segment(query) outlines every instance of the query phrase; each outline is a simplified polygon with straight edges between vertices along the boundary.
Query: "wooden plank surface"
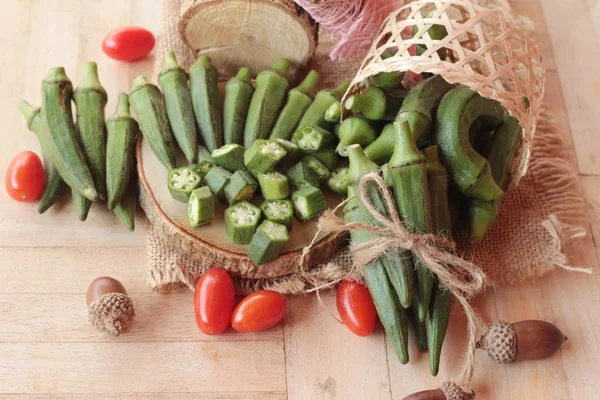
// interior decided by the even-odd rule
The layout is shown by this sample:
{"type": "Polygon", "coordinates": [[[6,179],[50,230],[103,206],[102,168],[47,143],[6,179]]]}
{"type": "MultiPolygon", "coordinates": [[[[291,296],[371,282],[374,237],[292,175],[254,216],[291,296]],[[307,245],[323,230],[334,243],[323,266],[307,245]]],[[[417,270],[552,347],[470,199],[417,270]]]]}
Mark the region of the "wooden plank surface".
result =
{"type": "MultiPolygon", "coordinates": [[[[79,223],[68,194],[61,201],[61,205],[39,217],[34,205],[15,203],[0,189],[0,399],[185,399],[400,399],[414,391],[435,387],[457,374],[464,353],[465,322],[460,310],[454,307],[438,377],[430,377],[426,358],[411,347],[411,365],[399,365],[379,326],[370,338],[356,338],[336,321],[334,293],[322,293],[322,303],[314,296],[292,299],[283,325],[257,335],[241,335],[229,332],[219,337],[203,336],[195,326],[190,293],[163,295],[150,293],[145,283],[144,221],[140,213],[135,234],[126,233],[112,213],[94,205],[87,222],[79,223]],[[90,281],[100,275],[115,276],[124,283],[136,304],[137,316],[130,331],[116,339],[97,332],[86,322],[85,292],[90,281]]],[[[0,12],[8,16],[0,27],[0,88],[0,119],[3,123],[0,171],[4,171],[15,153],[25,150],[40,151],[35,136],[27,131],[16,105],[21,98],[40,104],[39,82],[51,65],[64,65],[75,86],[79,81],[82,62],[93,59],[99,63],[100,78],[110,95],[106,113],[113,113],[117,92],[126,91],[136,75],[150,74],[155,55],[130,65],[110,60],[101,53],[100,42],[108,30],[125,24],[142,25],[158,33],[160,8],[157,0],[81,0],[3,0],[0,12]]],[[[473,386],[478,399],[577,399],[597,399],[600,389],[595,372],[600,368],[600,321],[596,316],[600,300],[600,277],[592,276],[556,271],[534,282],[491,290],[473,301],[485,321],[543,319],[559,325],[569,339],[561,351],[549,359],[500,366],[478,351],[473,386]]],[[[516,10],[536,21],[535,40],[539,43],[548,73],[546,103],[574,153],[565,152],[565,160],[577,164],[587,195],[600,205],[600,163],[595,155],[600,139],[595,119],[600,98],[600,82],[596,74],[600,51],[600,7],[596,0],[511,0],[516,10]]],[[[593,217],[588,238],[567,250],[572,264],[598,267],[600,221],[593,217]]]]}

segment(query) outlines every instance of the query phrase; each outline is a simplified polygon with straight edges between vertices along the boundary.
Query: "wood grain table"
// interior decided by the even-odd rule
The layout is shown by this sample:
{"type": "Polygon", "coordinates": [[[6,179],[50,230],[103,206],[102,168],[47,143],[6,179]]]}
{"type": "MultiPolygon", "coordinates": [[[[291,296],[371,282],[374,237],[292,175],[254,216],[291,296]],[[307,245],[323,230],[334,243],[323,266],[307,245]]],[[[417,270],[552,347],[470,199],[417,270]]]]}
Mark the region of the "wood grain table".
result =
{"type": "MultiPolygon", "coordinates": [[[[292,299],[284,323],[266,333],[245,335],[230,333],[217,337],[203,336],[194,325],[191,293],[164,295],[150,293],[145,284],[144,224],[140,214],[136,233],[127,233],[114,215],[100,206],[93,206],[88,222],[80,223],[69,200],[40,216],[33,205],[14,202],[0,189],[0,398],[37,399],[191,398],[196,399],[400,399],[414,391],[435,387],[458,371],[465,343],[465,322],[458,311],[451,320],[439,377],[429,377],[426,357],[411,349],[413,363],[404,367],[397,362],[381,330],[367,339],[353,336],[328,313],[335,308],[333,295],[322,296],[326,309],[314,296],[292,299]],[[117,339],[94,331],[87,322],[84,292],[91,279],[101,275],[115,276],[127,286],[135,302],[138,315],[130,331],[117,339]]],[[[28,132],[16,105],[21,98],[40,104],[40,82],[50,66],[64,65],[76,84],[84,61],[96,60],[110,98],[107,110],[113,111],[118,92],[127,91],[134,76],[151,73],[153,58],[127,65],[107,59],[99,46],[108,29],[130,23],[159,31],[158,0],[1,0],[0,9],[0,111],[1,130],[0,171],[5,171],[12,157],[19,151],[39,149],[35,136],[28,132]]],[[[480,399],[600,399],[600,386],[597,376],[600,365],[600,277],[557,271],[532,283],[496,288],[474,301],[485,320],[545,319],[559,326],[569,338],[563,349],[552,357],[538,362],[497,365],[480,352],[472,387],[480,399]]],[[[512,0],[514,7],[537,22],[536,38],[543,52],[548,73],[546,102],[574,150],[564,157],[577,166],[588,196],[600,202],[600,137],[597,120],[600,113],[600,6],[597,0],[512,0]]],[[[597,266],[599,253],[593,239],[600,240],[600,224],[594,216],[588,237],[576,247],[567,249],[572,265],[597,266]]]]}

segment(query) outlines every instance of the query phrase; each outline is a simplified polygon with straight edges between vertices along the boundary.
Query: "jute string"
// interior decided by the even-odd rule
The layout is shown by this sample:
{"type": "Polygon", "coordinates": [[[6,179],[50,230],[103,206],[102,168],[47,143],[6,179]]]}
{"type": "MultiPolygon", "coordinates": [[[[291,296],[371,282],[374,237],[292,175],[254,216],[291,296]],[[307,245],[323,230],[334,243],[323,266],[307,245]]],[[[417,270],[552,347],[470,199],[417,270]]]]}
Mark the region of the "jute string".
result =
{"type": "Polygon", "coordinates": [[[481,292],[485,282],[485,273],[473,263],[456,255],[453,251],[456,247],[453,241],[445,237],[432,234],[416,234],[409,231],[401,220],[396,210],[394,200],[380,175],[375,171],[362,176],[359,184],[358,199],[364,206],[375,223],[369,224],[358,222],[346,222],[335,213],[348,202],[343,202],[333,210],[327,210],[321,217],[318,223],[318,233],[348,232],[354,230],[368,232],[376,235],[373,239],[360,243],[351,243],[350,249],[354,262],[354,268],[360,269],[367,268],[387,252],[393,249],[403,249],[411,251],[439,280],[452,294],[461,306],[467,319],[468,345],[463,366],[458,379],[462,384],[468,384],[473,374],[474,362],[474,353],[476,349],[477,333],[484,325],[473,308],[469,303],[469,299],[481,292]],[[367,184],[375,184],[383,197],[388,217],[379,212],[368,196],[367,184]]]}

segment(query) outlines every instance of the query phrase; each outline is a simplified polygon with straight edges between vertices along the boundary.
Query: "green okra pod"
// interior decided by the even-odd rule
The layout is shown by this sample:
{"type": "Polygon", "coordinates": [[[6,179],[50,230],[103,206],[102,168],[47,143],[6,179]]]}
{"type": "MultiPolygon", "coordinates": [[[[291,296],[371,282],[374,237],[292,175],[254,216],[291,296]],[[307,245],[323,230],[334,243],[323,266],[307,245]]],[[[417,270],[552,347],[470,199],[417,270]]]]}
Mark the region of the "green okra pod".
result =
{"type": "Polygon", "coordinates": [[[200,176],[194,172],[192,168],[188,167],[180,167],[182,168],[177,168],[169,172],[167,181],[167,185],[172,197],[176,200],[187,203],[188,200],[192,191],[200,186],[201,182],[200,176]]]}
{"type": "Polygon", "coordinates": [[[247,168],[258,173],[264,173],[272,170],[278,162],[282,160],[285,157],[287,153],[282,146],[275,141],[260,139],[256,140],[252,146],[245,150],[244,157],[244,163],[247,168]]]}
{"type": "Polygon", "coordinates": [[[327,187],[335,193],[342,195],[347,195],[348,189],[348,168],[346,167],[335,168],[332,172],[331,170],[331,175],[327,181],[327,187]]]}
{"type": "Polygon", "coordinates": [[[237,75],[229,80],[225,87],[225,97],[223,109],[223,127],[225,144],[243,144],[243,139],[246,120],[251,99],[254,92],[254,87],[251,82],[251,73],[250,69],[246,67],[242,67],[238,71],[237,75]]]}
{"type": "Polygon", "coordinates": [[[296,131],[293,135],[294,141],[300,150],[305,153],[309,153],[317,152],[334,142],[334,135],[331,133],[320,127],[307,125],[296,131]]]}
{"type": "Polygon", "coordinates": [[[158,87],[150,82],[146,76],[139,76],[134,79],[133,86],[130,92],[129,98],[131,105],[136,112],[139,125],[142,133],[150,145],[154,153],[162,164],[169,170],[175,169],[175,145],[162,95],[158,87]]]}
{"type": "Polygon", "coordinates": [[[129,186],[131,177],[135,164],[135,149],[136,139],[139,129],[137,122],[133,119],[130,113],[129,96],[124,93],[120,93],[116,111],[106,122],[107,135],[106,168],[107,204],[109,209],[113,209],[120,201],[129,186]]]}
{"type": "Polygon", "coordinates": [[[216,164],[212,158],[211,154],[206,148],[202,146],[198,146],[198,150],[197,154],[198,162],[192,166],[195,172],[203,179],[206,175],[216,164]]]}
{"type": "Polygon", "coordinates": [[[272,140],[279,138],[289,140],[294,132],[305,112],[313,101],[313,97],[320,80],[320,76],[317,71],[311,70],[299,86],[290,90],[287,96],[287,101],[280,113],[274,126],[269,138],[272,140]]]}
{"type": "MultiPolygon", "coordinates": [[[[422,234],[432,233],[431,210],[427,177],[426,158],[417,150],[408,121],[394,122],[396,142],[393,155],[389,163],[389,170],[392,181],[394,196],[399,215],[406,228],[413,233],[422,234]]],[[[413,257],[413,261],[416,269],[414,291],[419,320],[424,321],[429,308],[433,282],[433,277],[428,269],[419,258],[413,257]]]]}
{"type": "Polygon", "coordinates": [[[73,96],[76,107],[77,118],[76,123],[79,142],[90,170],[99,198],[103,200],[107,197],[106,178],[106,147],[105,108],[107,101],[107,95],[98,78],[97,65],[94,61],[84,63],[82,83],[74,90],[73,96]]]}
{"type": "Polygon", "coordinates": [[[196,227],[202,224],[212,221],[214,217],[214,197],[208,186],[203,186],[192,191],[188,200],[188,218],[191,226],[196,227]]]}
{"type": "Polygon", "coordinates": [[[266,200],[262,203],[260,207],[266,219],[286,226],[290,230],[292,229],[293,213],[293,205],[291,200],[285,199],[276,199],[272,200],[266,200]]]}
{"type": "Polygon", "coordinates": [[[225,189],[230,180],[232,176],[232,173],[225,169],[221,167],[215,166],[209,170],[203,180],[204,184],[208,186],[213,194],[218,198],[224,200],[226,199],[225,194],[225,189]]]}
{"type": "Polygon", "coordinates": [[[37,209],[40,214],[43,213],[54,204],[63,190],[65,185],[63,180],[54,166],[53,159],[52,141],[48,133],[43,127],[40,108],[35,108],[23,99],[19,104],[19,108],[26,120],[27,128],[37,136],[41,148],[44,168],[45,182],[44,191],[38,205],[37,209]]]}
{"type": "Polygon", "coordinates": [[[258,178],[262,194],[265,199],[270,200],[283,199],[289,197],[290,191],[289,184],[289,180],[287,176],[282,174],[278,172],[268,172],[263,174],[259,174],[258,178]]]}
{"type": "Polygon", "coordinates": [[[88,199],[80,193],[75,190],[71,188],[72,198],[78,213],[78,217],[80,221],[84,222],[87,218],[93,202],[88,199]]]}
{"type": "MultiPolygon", "coordinates": [[[[393,89],[401,87],[402,82],[405,74],[404,72],[396,71],[390,72],[380,72],[368,78],[368,81],[371,86],[379,87],[385,89],[393,89]]],[[[384,60],[394,56],[394,52],[390,51],[385,51],[381,57],[384,60]]]]}
{"type": "Polygon", "coordinates": [[[300,150],[296,144],[290,141],[283,139],[276,139],[275,142],[283,148],[286,152],[285,156],[279,161],[278,166],[284,169],[296,163],[301,158],[302,154],[300,150]]]}
{"type": "Polygon", "coordinates": [[[503,191],[495,182],[491,172],[490,165],[485,158],[480,155],[474,150],[469,141],[469,130],[474,121],[478,119],[482,122],[485,129],[494,128],[500,124],[505,110],[498,102],[481,96],[467,87],[461,86],[448,92],[441,101],[436,117],[436,124],[435,135],[442,159],[453,181],[464,195],[486,201],[490,201],[502,196],[503,191]]]}
{"type": "Polygon", "coordinates": [[[335,152],[335,148],[333,145],[330,147],[324,147],[317,151],[311,152],[310,155],[318,160],[326,166],[330,170],[336,168],[339,162],[338,154],[335,152]]]}
{"type": "Polygon", "coordinates": [[[303,160],[286,169],[286,173],[289,178],[290,182],[298,187],[305,186],[306,184],[317,187],[320,185],[320,179],[316,172],[303,160]]]}
{"type": "Polygon", "coordinates": [[[73,189],[79,192],[91,201],[95,201],[98,196],[90,170],[87,164],[82,150],[79,145],[72,113],[71,103],[73,92],[72,85],[63,67],[50,68],[50,70],[42,83],[42,103],[41,112],[43,124],[43,128],[48,134],[51,139],[52,145],[53,165],[67,184],[73,189]]]}
{"type": "Polygon", "coordinates": [[[348,117],[340,124],[339,135],[340,140],[337,149],[338,154],[345,157],[348,156],[348,148],[352,145],[357,144],[363,148],[367,147],[370,144],[376,139],[376,134],[375,130],[367,120],[359,117],[348,117]]]}
{"type": "MultiPolygon", "coordinates": [[[[400,109],[396,117],[397,121],[404,120],[408,121],[416,143],[419,143],[421,139],[430,133],[433,125],[434,113],[438,105],[443,97],[453,86],[445,81],[441,76],[435,76],[421,82],[412,89],[403,101],[400,109]]],[[[364,150],[369,158],[381,164],[387,162],[391,157],[394,146],[395,136],[393,128],[389,128],[383,130],[381,135],[364,150]]]]}
{"type": "Polygon", "coordinates": [[[133,179],[132,179],[125,193],[117,204],[114,208],[113,211],[129,231],[134,231],[135,227],[135,217],[137,205],[137,182],[133,179]]]}
{"type": "MultiPolygon", "coordinates": [[[[389,279],[396,292],[399,302],[404,308],[408,308],[412,301],[413,286],[412,281],[412,271],[413,267],[411,258],[409,252],[401,249],[393,249],[380,257],[379,260],[382,264],[387,272],[389,279]]],[[[369,172],[378,171],[379,167],[374,163],[368,159],[359,145],[351,145],[348,154],[350,163],[347,176],[349,189],[352,188],[352,193],[358,193],[360,181],[361,177],[369,172]]],[[[366,187],[368,197],[378,211],[384,215],[389,216],[390,211],[387,209],[385,201],[378,187],[372,182],[368,182],[366,187]]],[[[362,211],[372,224],[375,224],[372,216],[368,210],[361,203],[362,211]]]]}
{"type": "Polygon", "coordinates": [[[233,205],[226,209],[225,214],[225,219],[226,231],[229,239],[232,243],[239,244],[249,244],[260,223],[262,214],[261,209],[246,201],[242,201],[233,205]]]}
{"type": "Polygon", "coordinates": [[[188,87],[188,74],[178,63],[173,51],[166,51],[165,56],[164,65],[159,74],[158,80],[162,90],[166,109],[170,125],[175,139],[183,153],[189,163],[195,163],[197,158],[198,135],[196,127],[190,90],[188,87]]]}
{"type": "MultiPolygon", "coordinates": [[[[398,303],[397,293],[390,280],[381,258],[372,264],[363,268],[362,273],[373,299],[379,318],[400,362],[404,364],[409,362],[408,343],[408,318],[406,312],[398,303]]],[[[344,209],[343,215],[345,222],[353,222],[370,223],[371,219],[364,212],[351,186],[348,195],[349,200],[344,209]]],[[[352,243],[360,243],[365,242],[375,237],[374,233],[356,230],[350,230],[352,243]]]]}
{"type": "Polygon", "coordinates": [[[407,313],[414,336],[417,347],[420,352],[423,353],[428,351],[428,339],[427,334],[426,323],[419,320],[417,312],[415,302],[407,309],[407,313]]]}
{"type": "Polygon", "coordinates": [[[284,103],[289,84],[288,80],[290,65],[290,61],[284,58],[280,58],[271,69],[260,72],[256,79],[256,88],[251,100],[245,127],[244,136],[244,147],[249,148],[258,139],[264,139],[268,138],[284,103]]]}
{"type": "MultiPolygon", "coordinates": [[[[449,177],[447,171],[439,161],[438,150],[437,146],[432,146],[422,151],[426,159],[427,173],[431,212],[432,233],[450,238],[452,234],[451,218],[448,200],[449,177]]],[[[432,375],[436,376],[439,368],[442,346],[445,337],[451,310],[451,294],[437,279],[434,279],[429,311],[425,321],[425,325],[427,329],[427,337],[429,352],[429,364],[432,375]]]]}
{"type": "Polygon", "coordinates": [[[337,123],[340,121],[342,113],[342,107],[340,102],[338,101],[334,101],[328,108],[325,113],[324,117],[325,121],[333,123],[337,123]]]}
{"type": "Polygon", "coordinates": [[[280,252],[289,240],[288,230],[286,226],[269,220],[266,220],[259,226],[253,236],[248,248],[248,256],[255,264],[260,265],[273,261],[278,257],[280,252]]]}
{"type": "Polygon", "coordinates": [[[224,168],[232,172],[234,172],[245,169],[244,160],[245,149],[239,144],[231,143],[232,144],[227,144],[213,151],[211,155],[212,159],[215,164],[224,168]]]}
{"type": "Polygon", "coordinates": [[[253,198],[258,185],[252,176],[246,171],[240,170],[233,173],[224,189],[224,195],[229,205],[242,201],[249,201],[253,198]]]}
{"type": "Polygon", "coordinates": [[[385,117],[387,108],[388,100],[384,91],[378,87],[370,87],[362,93],[357,93],[352,95],[347,98],[344,104],[345,108],[352,111],[362,113],[367,118],[371,120],[380,120],[385,117]]]}
{"type": "Polygon", "coordinates": [[[316,187],[308,185],[292,193],[292,201],[295,213],[298,219],[303,222],[318,217],[326,208],[326,202],[320,189],[316,187]]]}
{"type": "Polygon", "coordinates": [[[314,100],[302,117],[298,125],[298,129],[308,125],[320,127],[329,131],[333,129],[334,124],[325,120],[325,114],[328,108],[335,102],[340,102],[342,97],[349,87],[350,83],[349,79],[339,83],[339,86],[334,89],[321,90],[317,94],[314,100]]]}
{"type": "MultiPolygon", "coordinates": [[[[448,33],[444,25],[433,24],[426,31],[429,35],[432,40],[435,41],[441,40],[446,37],[448,33]]],[[[435,7],[422,11],[424,18],[431,18],[437,10],[435,7]]],[[[446,48],[442,47],[436,52],[442,61],[446,59],[447,52],[446,48]]],[[[426,47],[422,45],[416,45],[416,54],[420,56],[426,51],[426,47]]],[[[412,31],[413,35],[417,35],[420,29],[414,25],[412,31]]],[[[425,35],[419,35],[419,37],[423,37],[425,35]]]]}
{"type": "Polygon", "coordinates": [[[331,172],[324,164],[314,157],[310,156],[305,156],[303,160],[307,167],[313,170],[318,177],[321,182],[326,182],[329,178],[331,176],[331,172]]]}
{"type": "Polygon", "coordinates": [[[205,145],[208,150],[212,152],[223,145],[223,120],[220,93],[218,87],[219,74],[217,70],[212,64],[209,56],[205,55],[201,55],[189,70],[190,88],[193,107],[197,125],[205,145]]]}
{"type": "MultiPolygon", "coordinates": [[[[490,150],[488,156],[488,161],[494,180],[502,190],[507,190],[513,162],[519,147],[522,137],[522,130],[517,119],[513,117],[507,117],[491,139],[490,150]]],[[[473,242],[482,239],[485,234],[495,225],[500,209],[503,197],[503,196],[491,201],[486,201],[478,199],[470,199],[468,216],[469,238],[473,242]]]]}

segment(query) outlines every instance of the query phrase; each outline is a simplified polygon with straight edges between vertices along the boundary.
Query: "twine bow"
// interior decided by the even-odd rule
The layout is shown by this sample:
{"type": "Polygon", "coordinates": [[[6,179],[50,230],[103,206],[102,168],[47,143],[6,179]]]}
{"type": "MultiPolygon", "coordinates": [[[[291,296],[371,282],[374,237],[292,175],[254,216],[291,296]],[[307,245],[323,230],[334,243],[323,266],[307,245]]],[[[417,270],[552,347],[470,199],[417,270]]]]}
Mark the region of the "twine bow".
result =
{"type": "Polygon", "coordinates": [[[453,295],[461,306],[467,318],[468,344],[464,363],[458,379],[462,384],[468,384],[473,374],[474,358],[478,331],[484,327],[482,322],[468,300],[480,292],[484,286],[485,274],[481,269],[472,263],[450,252],[455,249],[455,243],[450,239],[432,234],[412,234],[401,221],[395,208],[394,200],[378,172],[370,172],[360,179],[358,198],[369,212],[376,225],[371,225],[359,222],[345,222],[335,212],[347,202],[340,204],[333,210],[327,210],[321,217],[318,223],[318,231],[326,233],[341,232],[356,230],[374,233],[377,237],[362,243],[352,243],[350,248],[355,264],[358,268],[366,268],[390,249],[404,249],[412,251],[413,255],[419,258],[423,263],[453,295]],[[374,183],[384,198],[388,216],[382,214],[373,204],[366,193],[368,183],[374,183]]]}

